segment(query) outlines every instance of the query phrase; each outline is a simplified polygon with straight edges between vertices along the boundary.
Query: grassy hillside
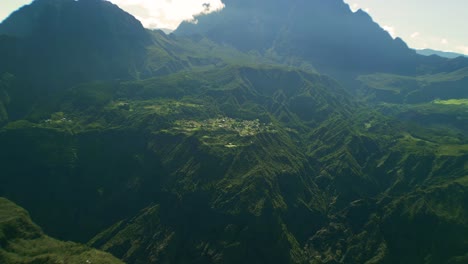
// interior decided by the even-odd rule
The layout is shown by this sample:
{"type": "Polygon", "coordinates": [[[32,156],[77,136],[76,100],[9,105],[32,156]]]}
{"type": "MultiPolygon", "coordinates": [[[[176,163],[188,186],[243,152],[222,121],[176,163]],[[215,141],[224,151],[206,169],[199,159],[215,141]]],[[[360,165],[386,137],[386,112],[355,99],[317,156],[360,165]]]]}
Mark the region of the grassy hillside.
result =
{"type": "Polygon", "coordinates": [[[451,71],[447,72],[417,76],[402,76],[383,73],[361,76],[357,78],[362,83],[364,91],[368,93],[375,100],[390,103],[405,103],[409,104],[424,103],[430,102],[437,99],[445,100],[452,99],[461,99],[468,98],[468,91],[466,87],[468,83],[468,68],[462,68],[455,71],[451,71]]]}
{"type": "Polygon", "coordinates": [[[123,263],[111,255],[76,243],[59,241],[45,235],[39,227],[33,223],[28,214],[25,210],[8,200],[0,197],[0,262],[12,264],[29,263],[42,263],[46,264],[59,263],[96,263],[114,264],[123,263]]]}

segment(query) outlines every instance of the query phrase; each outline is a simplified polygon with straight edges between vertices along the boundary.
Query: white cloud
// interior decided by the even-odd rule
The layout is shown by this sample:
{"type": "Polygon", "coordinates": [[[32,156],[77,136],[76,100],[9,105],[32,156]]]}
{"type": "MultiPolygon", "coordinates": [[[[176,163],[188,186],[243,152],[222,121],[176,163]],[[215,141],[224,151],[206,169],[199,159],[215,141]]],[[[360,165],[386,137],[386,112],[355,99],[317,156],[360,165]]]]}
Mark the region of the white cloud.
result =
{"type": "Polygon", "coordinates": [[[365,11],[366,13],[370,13],[371,9],[369,8],[361,8],[358,3],[353,3],[349,5],[350,8],[352,12],[357,12],[359,10],[365,11]]]}
{"type": "Polygon", "coordinates": [[[458,46],[456,47],[457,51],[458,52],[468,55],[468,46],[458,46]]]}
{"type": "Polygon", "coordinates": [[[359,4],[355,3],[352,3],[350,6],[350,8],[353,12],[357,12],[355,11],[359,10],[359,4]]]}
{"type": "Polygon", "coordinates": [[[447,45],[449,43],[447,39],[443,38],[442,40],[441,38],[441,44],[447,45]]]}
{"type": "Polygon", "coordinates": [[[397,37],[395,29],[393,26],[392,26],[385,25],[381,27],[388,32],[392,38],[396,38],[397,37]]]}
{"type": "Polygon", "coordinates": [[[415,38],[419,37],[420,35],[420,33],[419,32],[415,32],[413,33],[412,33],[410,37],[414,39],[415,38]]]}
{"type": "Polygon", "coordinates": [[[107,0],[116,4],[121,8],[130,13],[140,20],[145,27],[150,28],[162,28],[175,29],[183,21],[194,21],[194,15],[216,11],[224,8],[224,4],[219,0],[107,0]],[[209,4],[209,9],[206,4],[209,4]]]}

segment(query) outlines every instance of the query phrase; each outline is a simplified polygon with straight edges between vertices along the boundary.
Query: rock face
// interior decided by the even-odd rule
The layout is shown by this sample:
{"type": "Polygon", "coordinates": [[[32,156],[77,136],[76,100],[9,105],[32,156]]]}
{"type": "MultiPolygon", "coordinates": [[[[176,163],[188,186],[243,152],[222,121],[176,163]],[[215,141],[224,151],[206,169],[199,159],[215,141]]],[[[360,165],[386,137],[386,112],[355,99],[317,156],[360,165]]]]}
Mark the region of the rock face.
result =
{"type": "Polygon", "coordinates": [[[46,264],[61,263],[93,263],[116,264],[123,263],[111,255],[76,243],[68,242],[62,242],[46,236],[38,226],[32,222],[27,211],[6,199],[0,197],[0,262],[9,264],[24,263],[42,263],[46,264]]]}

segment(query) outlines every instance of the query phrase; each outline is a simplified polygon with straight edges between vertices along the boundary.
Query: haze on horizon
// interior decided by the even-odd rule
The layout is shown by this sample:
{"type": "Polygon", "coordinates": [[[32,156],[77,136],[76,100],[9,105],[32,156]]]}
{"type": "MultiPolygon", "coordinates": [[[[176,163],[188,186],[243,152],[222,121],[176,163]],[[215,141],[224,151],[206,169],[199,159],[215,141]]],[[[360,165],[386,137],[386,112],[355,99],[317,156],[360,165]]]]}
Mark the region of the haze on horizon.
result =
{"type": "MultiPolygon", "coordinates": [[[[468,36],[463,29],[464,25],[468,24],[468,16],[464,15],[468,7],[468,0],[448,0],[444,1],[432,0],[414,0],[410,1],[402,0],[344,0],[350,7],[354,11],[361,9],[369,13],[375,21],[390,33],[394,37],[401,37],[411,48],[422,49],[427,48],[444,51],[451,51],[468,55],[468,36]]],[[[193,20],[197,14],[217,11],[225,7],[221,0],[109,0],[134,16],[141,21],[144,26],[148,28],[175,29],[183,20],[193,20]],[[209,3],[209,8],[204,4],[209,3]]],[[[0,21],[4,20],[9,14],[23,5],[31,3],[31,0],[9,0],[0,2],[0,21]]]]}

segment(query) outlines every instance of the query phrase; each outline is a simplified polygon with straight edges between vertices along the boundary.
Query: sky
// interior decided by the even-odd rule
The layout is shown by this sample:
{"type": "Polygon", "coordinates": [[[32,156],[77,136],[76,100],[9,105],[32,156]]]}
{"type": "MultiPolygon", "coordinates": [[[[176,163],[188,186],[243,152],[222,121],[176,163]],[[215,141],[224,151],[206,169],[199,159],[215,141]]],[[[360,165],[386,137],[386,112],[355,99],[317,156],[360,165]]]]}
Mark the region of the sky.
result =
{"type": "Polygon", "coordinates": [[[393,37],[397,36],[403,39],[410,47],[419,49],[428,48],[445,51],[451,51],[461,53],[468,54],[468,0],[345,0],[350,6],[352,10],[362,9],[370,14],[377,23],[390,32],[393,37]]]}
{"type": "Polygon", "coordinates": [[[9,14],[23,5],[31,3],[31,0],[0,0],[0,21],[3,21],[9,14]]]}
{"type": "MultiPolygon", "coordinates": [[[[421,49],[426,48],[468,54],[468,33],[467,29],[468,21],[468,0],[344,0],[354,11],[361,9],[369,13],[373,19],[393,36],[402,38],[411,48],[421,49]]],[[[140,20],[145,27],[152,28],[175,29],[182,20],[193,20],[195,15],[203,12],[211,12],[222,9],[225,5],[219,0],[110,0],[140,20]],[[209,3],[210,7],[208,11],[203,3],[209,3]]],[[[0,22],[12,12],[24,4],[29,4],[32,0],[0,0],[0,22]]]]}
{"type": "Polygon", "coordinates": [[[222,9],[225,5],[219,0],[109,0],[112,2],[133,15],[142,22],[145,27],[150,28],[176,29],[181,22],[185,20],[190,20],[194,21],[194,15],[202,13],[206,13],[216,11],[222,9]],[[209,8],[205,5],[209,3],[209,8]]]}

